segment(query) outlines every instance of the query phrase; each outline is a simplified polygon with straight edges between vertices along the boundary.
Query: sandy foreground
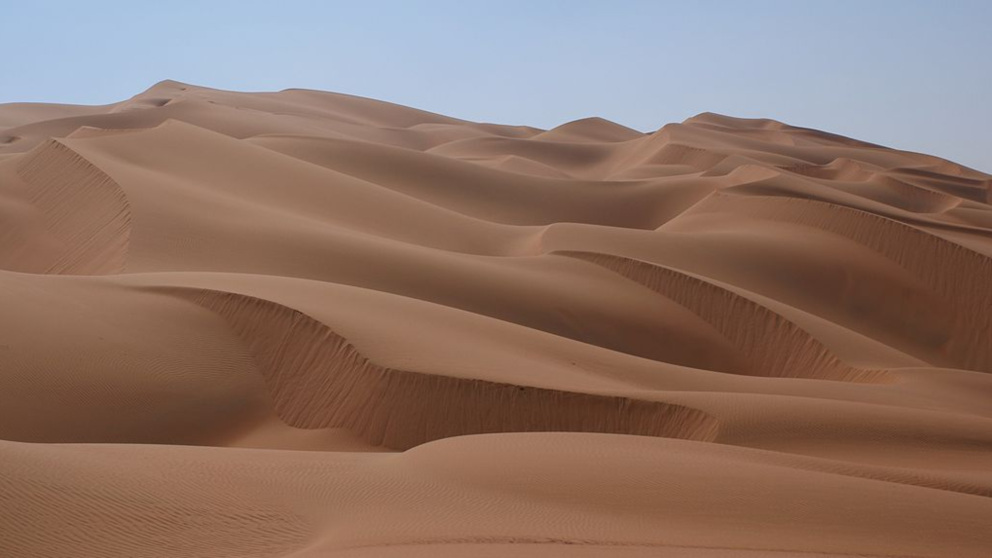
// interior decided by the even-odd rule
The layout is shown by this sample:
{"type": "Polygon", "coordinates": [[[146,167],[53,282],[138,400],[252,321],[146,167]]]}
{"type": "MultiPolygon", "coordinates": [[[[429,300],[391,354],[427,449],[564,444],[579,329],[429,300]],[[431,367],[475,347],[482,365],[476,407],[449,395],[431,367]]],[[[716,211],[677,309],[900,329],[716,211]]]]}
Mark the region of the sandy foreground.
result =
{"type": "Polygon", "coordinates": [[[992,177],[947,161],[776,122],[703,114],[646,134],[595,117],[547,129],[468,122],[374,100],[322,92],[233,93],[166,81],[126,101],[106,106],[0,104],[0,557],[224,557],[591,556],[716,558],[861,556],[990,557],[992,550],[992,177]]]}

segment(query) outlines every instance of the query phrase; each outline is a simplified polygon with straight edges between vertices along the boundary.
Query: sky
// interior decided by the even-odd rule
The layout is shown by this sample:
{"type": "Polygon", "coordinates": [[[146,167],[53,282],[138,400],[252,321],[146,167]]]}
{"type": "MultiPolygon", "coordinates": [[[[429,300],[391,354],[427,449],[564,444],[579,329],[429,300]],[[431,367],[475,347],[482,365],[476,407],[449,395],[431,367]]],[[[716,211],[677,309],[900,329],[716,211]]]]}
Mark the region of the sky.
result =
{"type": "Polygon", "coordinates": [[[992,165],[992,0],[673,1],[653,0],[534,0],[170,1],[158,2],[0,0],[1,53],[0,102],[44,102],[104,104],[123,100],[166,78],[221,89],[252,91],[311,88],[371,97],[470,120],[549,127],[597,115],[646,132],[706,111],[741,117],[766,117],[898,148],[934,154],[991,173],[992,165]]]}

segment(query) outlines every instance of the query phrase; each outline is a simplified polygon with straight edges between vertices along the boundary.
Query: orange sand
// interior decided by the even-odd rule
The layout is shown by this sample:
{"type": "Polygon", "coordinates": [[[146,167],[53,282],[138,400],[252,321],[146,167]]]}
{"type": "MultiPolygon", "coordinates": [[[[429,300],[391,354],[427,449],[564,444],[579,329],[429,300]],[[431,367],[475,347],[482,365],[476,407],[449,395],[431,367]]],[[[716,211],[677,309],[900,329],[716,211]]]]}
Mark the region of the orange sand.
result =
{"type": "Polygon", "coordinates": [[[399,557],[416,556],[817,557],[831,556],[992,557],[992,177],[947,161],[770,121],[703,114],[647,135],[595,117],[549,130],[468,122],[373,100],[322,92],[232,93],[166,81],[122,103],[98,107],[0,104],[0,557],[399,557]]]}

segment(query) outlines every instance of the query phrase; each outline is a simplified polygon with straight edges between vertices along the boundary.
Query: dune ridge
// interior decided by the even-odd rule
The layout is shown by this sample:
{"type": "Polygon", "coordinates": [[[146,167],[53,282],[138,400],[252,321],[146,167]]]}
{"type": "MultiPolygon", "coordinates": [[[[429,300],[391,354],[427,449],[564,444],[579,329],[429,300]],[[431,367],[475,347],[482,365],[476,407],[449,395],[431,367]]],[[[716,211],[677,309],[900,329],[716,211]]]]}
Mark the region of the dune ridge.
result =
{"type": "Polygon", "coordinates": [[[846,236],[894,261],[913,273],[953,306],[959,318],[944,349],[951,355],[958,356],[964,368],[990,371],[990,345],[987,340],[992,338],[992,317],[986,310],[992,307],[992,292],[986,287],[992,279],[992,258],[910,225],[860,210],[841,206],[830,207],[830,211],[823,211],[821,202],[781,197],[756,203],[754,198],[730,202],[723,196],[712,196],[692,211],[729,211],[742,212],[764,219],[786,220],[823,229],[846,236]],[[941,262],[942,268],[933,267],[936,261],[941,262]]]}
{"type": "Polygon", "coordinates": [[[77,274],[104,274],[124,272],[131,222],[131,214],[126,196],[112,178],[60,141],[52,139],[35,148],[18,161],[16,175],[24,181],[23,194],[27,202],[41,214],[44,229],[58,245],[46,262],[25,261],[23,270],[46,273],[77,274]]]}
{"type": "Polygon", "coordinates": [[[298,428],[347,428],[367,440],[369,444],[404,450],[439,438],[495,432],[562,431],[618,433],[700,440],[714,439],[718,426],[715,420],[699,410],[663,403],[593,395],[477,380],[470,380],[392,369],[372,363],[343,338],[310,316],[281,305],[240,294],[211,291],[178,292],[221,315],[246,342],[268,384],[276,412],[285,423],[298,428]],[[426,409],[418,401],[437,401],[426,409]]]}
{"type": "Polygon", "coordinates": [[[841,362],[806,332],[783,317],[737,294],[687,274],[642,261],[606,254],[565,251],[558,254],[584,259],[605,267],[661,293],[695,313],[713,325],[745,354],[754,359],[749,368],[749,372],[757,375],[784,376],[866,382],[885,381],[885,371],[858,370],[841,362]]]}
{"type": "Polygon", "coordinates": [[[706,113],[644,133],[594,116],[546,129],[473,122],[361,97],[306,89],[240,94],[166,80],[123,102],[93,107],[22,103],[0,107],[0,556],[356,557],[387,556],[852,556],[985,558],[992,547],[992,177],[946,160],[779,122],[706,113]]]}

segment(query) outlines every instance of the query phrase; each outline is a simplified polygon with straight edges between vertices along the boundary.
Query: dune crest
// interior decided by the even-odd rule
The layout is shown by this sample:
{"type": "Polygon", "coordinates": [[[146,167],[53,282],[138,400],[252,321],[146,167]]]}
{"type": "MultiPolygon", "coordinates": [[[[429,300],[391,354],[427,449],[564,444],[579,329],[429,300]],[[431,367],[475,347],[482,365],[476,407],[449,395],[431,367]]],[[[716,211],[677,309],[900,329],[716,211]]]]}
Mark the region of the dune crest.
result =
{"type": "Polygon", "coordinates": [[[182,295],[222,315],[247,344],[268,384],[277,414],[289,425],[299,428],[348,428],[373,444],[404,450],[439,438],[496,432],[561,431],[616,433],[703,440],[714,439],[718,426],[713,418],[697,410],[663,403],[549,390],[543,388],[464,379],[392,369],[372,363],[343,338],[309,316],[287,307],[244,295],[208,291],[192,292],[178,291],[182,295]],[[436,398],[439,403],[426,407],[420,402],[436,398]]]}
{"type": "Polygon", "coordinates": [[[15,188],[10,188],[11,193],[27,202],[39,217],[40,227],[53,246],[48,254],[27,254],[6,242],[6,250],[18,251],[7,258],[7,269],[32,272],[68,274],[103,274],[124,272],[131,224],[131,215],[127,198],[112,178],[60,141],[53,139],[38,146],[17,160],[15,188]]]}
{"type": "Polygon", "coordinates": [[[166,80],[122,103],[93,107],[20,103],[0,108],[0,556],[246,556],[295,558],[397,556],[839,556],[988,557],[992,541],[992,176],[945,160],[770,120],[704,113],[646,134],[594,116],[547,129],[467,121],[356,96],[309,90],[237,93],[166,80]]]}

